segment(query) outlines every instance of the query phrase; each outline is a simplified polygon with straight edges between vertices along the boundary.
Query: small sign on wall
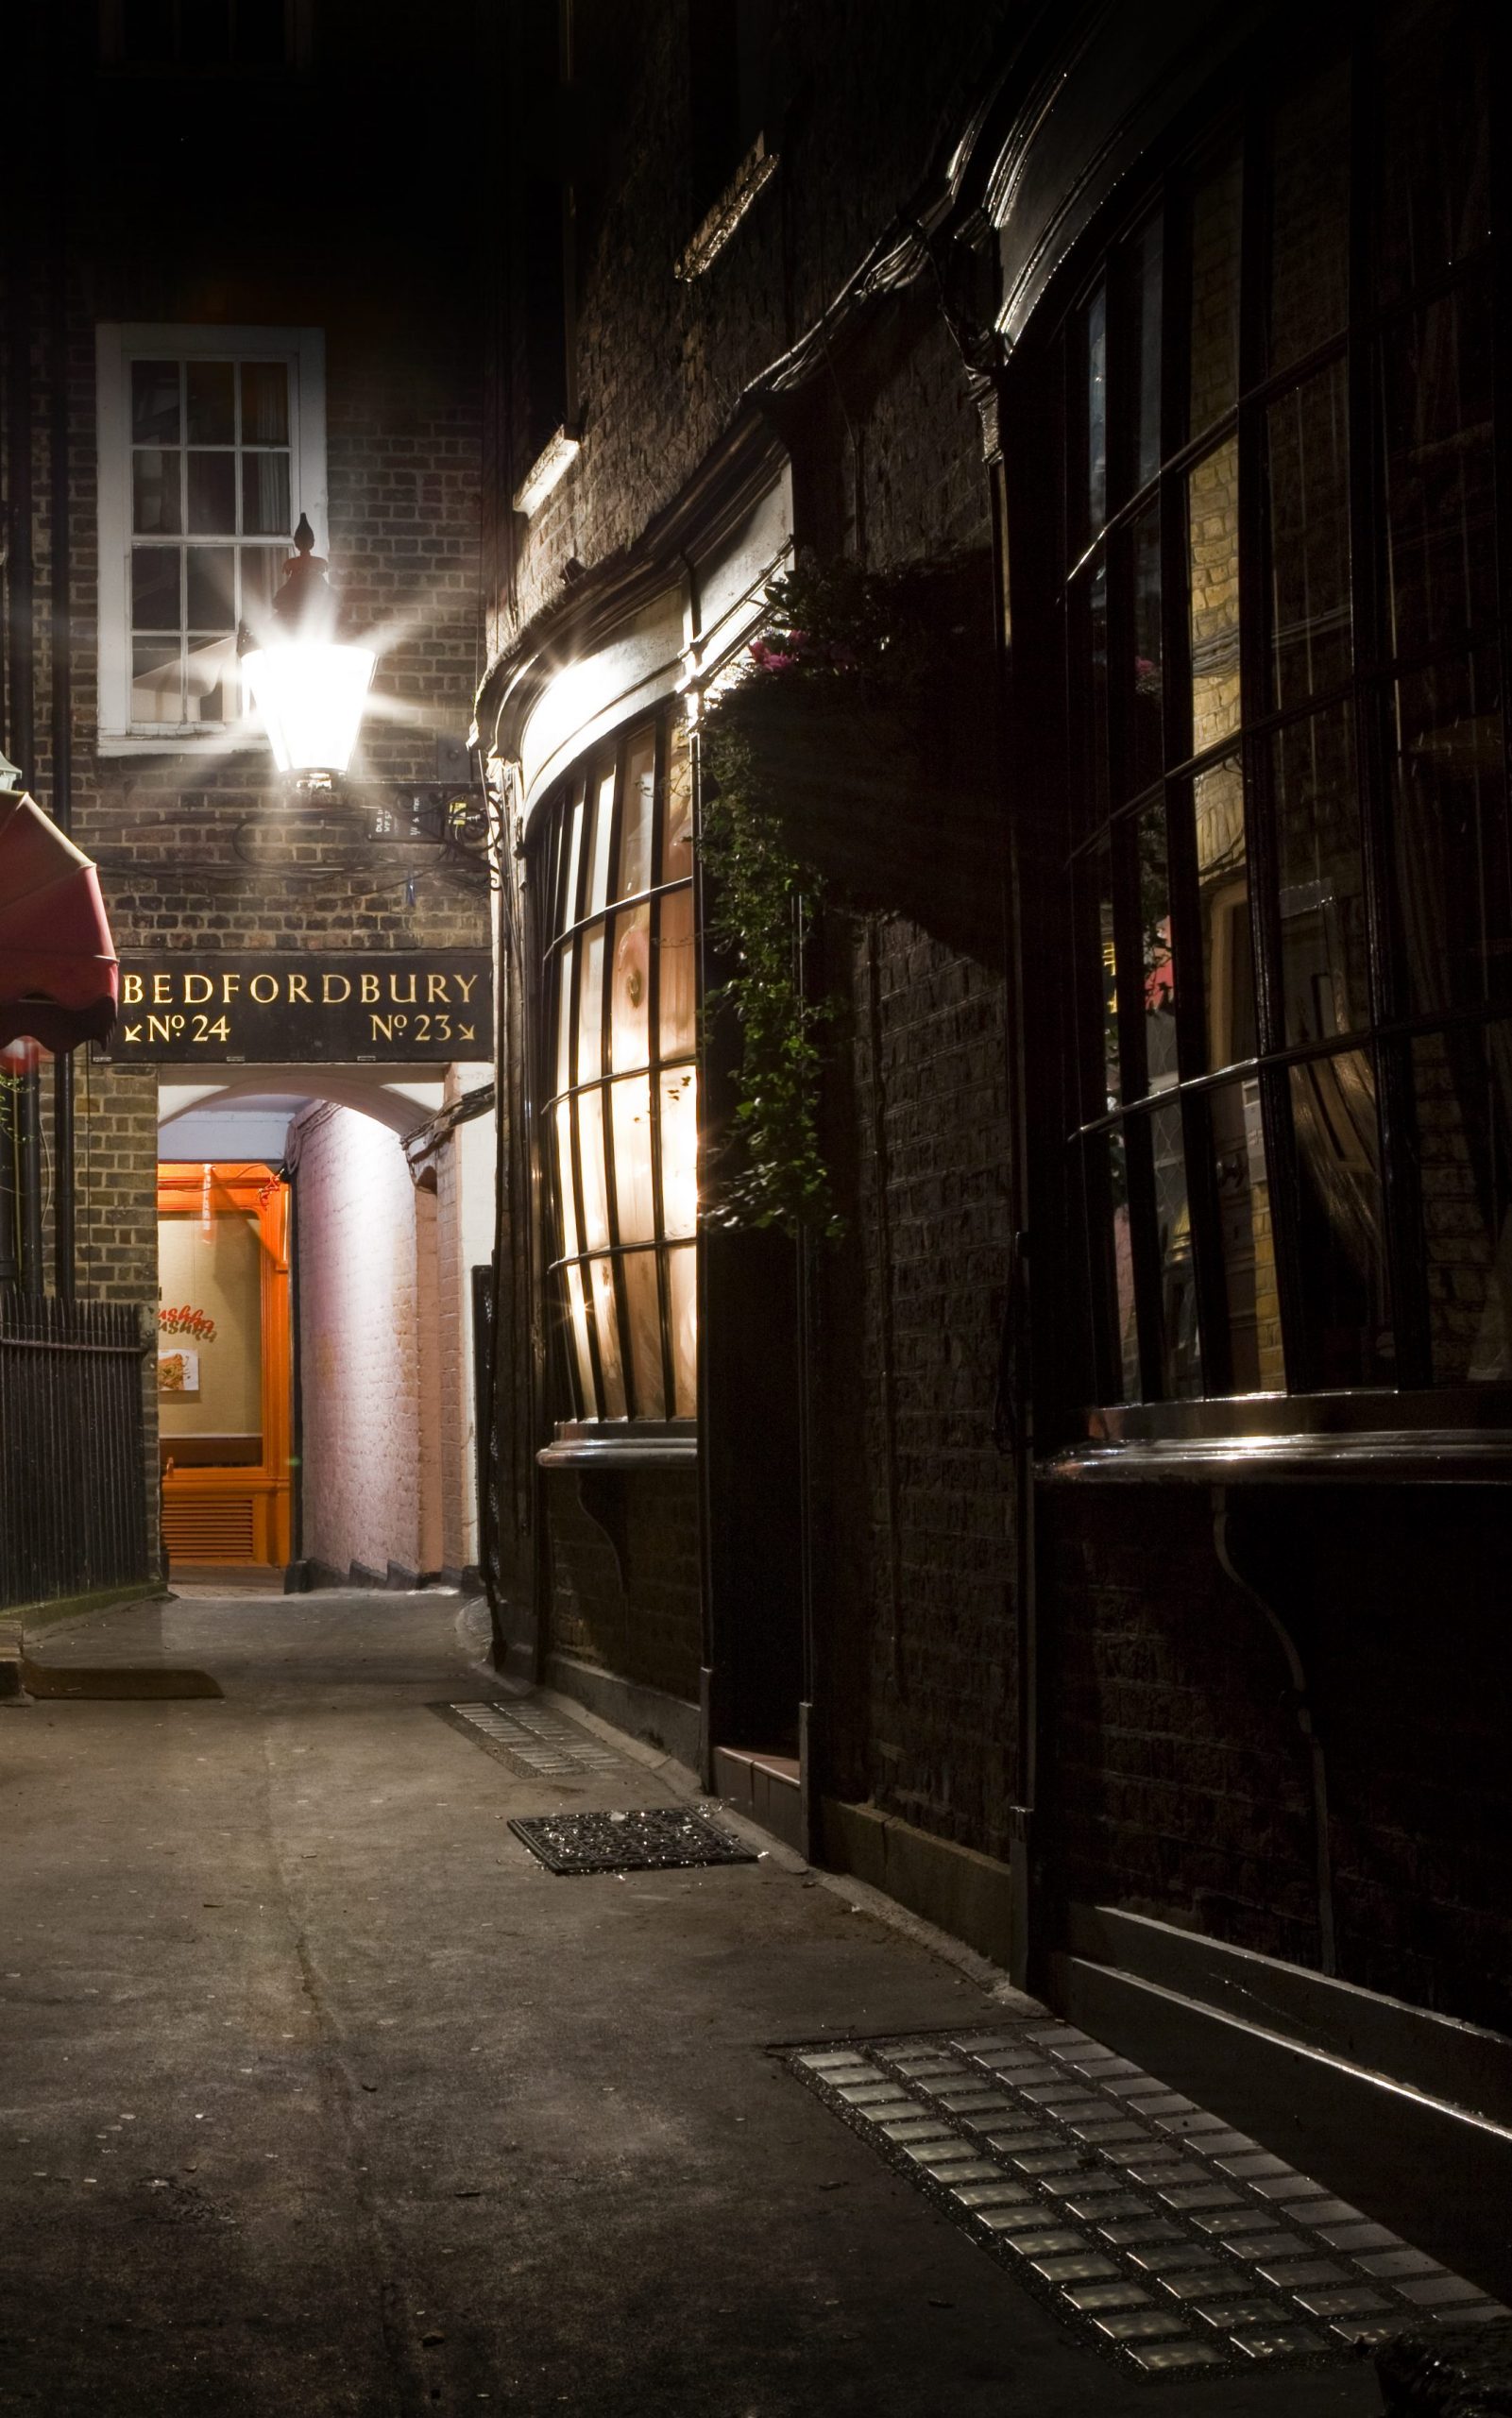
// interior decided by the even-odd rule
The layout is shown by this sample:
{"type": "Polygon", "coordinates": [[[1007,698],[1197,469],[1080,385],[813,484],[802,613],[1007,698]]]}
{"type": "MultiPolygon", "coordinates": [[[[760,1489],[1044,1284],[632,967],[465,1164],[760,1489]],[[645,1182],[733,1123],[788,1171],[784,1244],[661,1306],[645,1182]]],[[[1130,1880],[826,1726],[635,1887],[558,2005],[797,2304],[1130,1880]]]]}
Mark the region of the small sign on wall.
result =
{"type": "Polygon", "coordinates": [[[158,1354],[158,1382],[160,1393],[179,1398],[198,1396],[200,1388],[199,1355],[196,1350],[176,1350],[158,1354]]]}
{"type": "Polygon", "coordinates": [[[492,1056],[492,963],[487,951],[396,951],[237,954],[189,950],[160,953],[121,952],[121,1010],[108,1050],[115,1060],[310,1064],[477,1060],[492,1056]]]}

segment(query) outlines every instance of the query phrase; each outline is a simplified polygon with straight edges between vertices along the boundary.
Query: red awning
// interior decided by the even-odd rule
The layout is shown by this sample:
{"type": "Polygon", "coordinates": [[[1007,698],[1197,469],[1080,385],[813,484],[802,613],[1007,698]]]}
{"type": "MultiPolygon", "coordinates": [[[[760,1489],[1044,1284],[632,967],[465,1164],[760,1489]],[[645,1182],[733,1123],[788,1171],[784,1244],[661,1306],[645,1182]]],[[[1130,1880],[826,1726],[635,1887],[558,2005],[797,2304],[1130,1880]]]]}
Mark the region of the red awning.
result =
{"type": "Polygon", "coordinates": [[[54,1052],[66,1052],[86,1039],[106,1040],[115,1020],[119,995],[119,970],[93,865],[27,795],[0,791],[0,1045],[29,1035],[54,1052]]]}

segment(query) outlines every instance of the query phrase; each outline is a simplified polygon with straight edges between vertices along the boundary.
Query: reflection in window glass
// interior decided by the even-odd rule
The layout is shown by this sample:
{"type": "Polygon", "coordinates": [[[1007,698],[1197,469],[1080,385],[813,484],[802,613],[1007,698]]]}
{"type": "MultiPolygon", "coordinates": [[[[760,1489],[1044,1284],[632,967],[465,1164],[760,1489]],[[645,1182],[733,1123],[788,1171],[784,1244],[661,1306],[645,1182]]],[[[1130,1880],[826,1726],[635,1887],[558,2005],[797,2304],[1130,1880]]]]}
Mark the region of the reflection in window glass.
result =
{"type": "Polygon", "coordinates": [[[1380,12],[1384,20],[1378,69],[1381,111],[1378,205],[1378,257],[1382,292],[1388,298],[1420,286],[1474,254],[1489,238],[1491,220],[1489,98],[1495,80],[1487,49],[1493,12],[1473,0],[1453,7],[1411,5],[1380,12]]]}
{"type": "Polygon", "coordinates": [[[1271,586],[1271,641],[1275,704],[1285,707],[1339,683],[1351,668],[1347,386],[1342,360],[1271,404],[1266,419],[1271,586]]]}
{"type": "Polygon", "coordinates": [[[1088,1104],[1092,1115],[1117,1105],[1123,1095],[1118,1024],[1119,970],[1114,921],[1113,849],[1106,838],[1087,860],[1086,872],[1091,883],[1098,956],[1100,1047],[1099,1054],[1103,1097],[1088,1104]]]}
{"type": "Polygon", "coordinates": [[[1273,371],[1302,358],[1343,331],[1347,315],[1350,183],[1348,61],[1343,60],[1323,75],[1311,79],[1277,108],[1272,128],[1269,322],[1269,360],[1273,371]]]}
{"type": "Polygon", "coordinates": [[[1122,261],[1127,354],[1134,385],[1129,415],[1131,453],[1130,468],[1132,488],[1137,491],[1156,474],[1161,459],[1163,241],[1163,222],[1155,217],[1128,244],[1122,261]]]}
{"type": "Polygon", "coordinates": [[[1208,1098],[1218,1209],[1218,1231],[1228,1319],[1232,1389],[1238,1393],[1280,1389],[1285,1381],[1272,1229],[1270,1193],[1263,1133],[1259,1078],[1219,1085],[1208,1098]]]}
{"type": "Polygon", "coordinates": [[[1082,828],[1090,828],[1106,813],[1110,800],[1107,741],[1108,610],[1106,559],[1099,557],[1087,575],[1076,584],[1071,605],[1077,639],[1073,669],[1073,707],[1071,734],[1073,794],[1082,828]]]}
{"type": "Polygon", "coordinates": [[[1242,775],[1238,759],[1230,758],[1197,777],[1193,785],[1194,821],[1210,1066],[1217,1068],[1252,1056],[1256,1041],[1248,855],[1242,775]]]}
{"type": "Polygon", "coordinates": [[[1383,1240],[1375,1085],[1368,1057],[1359,1049],[1300,1064],[1289,1070],[1299,1180],[1298,1240],[1303,1309],[1300,1344],[1311,1357],[1311,1383],[1323,1390],[1391,1383],[1395,1360],[1383,1240]]]}
{"type": "Polygon", "coordinates": [[[1210,165],[1198,183],[1191,203],[1191,264],[1189,428],[1195,437],[1232,407],[1237,397],[1242,176],[1237,145],[1210,165]]]}
{"type": "Polygon", "coordinates": [[[1493,363],[1489,283],[1480,278],[1406,318],[1384,351],[1386,496],[1393,645],[1398,656],[1407,656],[1438,639],[1461,637],[1491,617],[1496,601],[1494,471],[1491,444],[1493,363]]]}
{"type": "Polygon", "coordinates": [[[1418,1013],[1506,1001],[1512,995],[1512,833],[1509,826],[1497,656],[1489,651],[1469,658],[1452,658],[1400,683],[1396,691],[1396,810],[1394,820],[1398,902],[1412,1007],[1418,1013]]]}
{"type": "Polygon", "coordinates": [[[1498,1022],[1482,1030],[1459,1028],[1421,1037],[1412,1045],[1418,1165],[1425,1239],[1433,1373],[1436,1383],[1512,1382],[1512,1026],[1498,1022]]]}
{"type": "Polygon", "coordinates": [[[1107,1400],[1138,1400],[1141,1389],[1138,1325],[1135,1298],[1126,1142],[1121,1128],[1091,1137],[1082,1148],[1081,1173],[1086,1188],[1089,1235],[1093,1249],[1100,1398],[1107,1400]]]}
{"type": "Polygon", "coordinates": [[[1073,499],[1073,553],[1079,553],[1103,525],[1107,516],[1107,430],[1106,395],[1107,347],[1105,294],[1100,288],[1086,306],[1082,320],[1081,349],[1081,402],[1082,451],[1079,492],[1073,499]]]}
{"type": "Polygon", "coordinates": [[[1178,1079],[1175,969],[1164,807],[1162,801],[1143,811],[1137,823],[1138,867],[1147,1084],[1151,1093],[1170,1088],[1178,1079]]]}
{"type": "Polygon", "coordinates": [[[1190,561],[1190,622],[1193,754],[1198,754],[1236,733],[1240,722],[1238,440],[1232,436],[1196,466],[1188,478],[1188,520],[1190,561]]]}
{"type": "Polygon", "coordinates": [[[1351,708],[1347,703],[1281,728],[1273,746],[1285,1029],[1287,1043],[1303,1044],[1362,1030],[1369,1023],[1368,949],[1351,708]]]}
{"type": "Polygon", "coordinates": [[[1062,322],[1066,830],[1076,1087],[1069,1089],[1092,1289],[1085,1377],[1114,1399],[1220,1387],[1236,1391],[1512,1381],[1507,1054],[1512,1014],[1512,853],[1499,570],[1511,477],[1495,413],[1506,338],[1492,323],[1504,274],[1491,248],[1500,32],[1481,0],[1392,0],[1320,26],[1279,60],[1285,81],[1244,95],[1245,128],[1212,125],[1103,257],[1077,264],[1082,296],[1062,322]],[[1213,1329],[1198,1336],[1193,1270],[1213,1329]]]}
{"type": "Polygon", "coordinates": [[[1163,766],[1162,700],[1161,541],[1158,506],[1152,506],[1135,521],[1130,542],[1131,614],[1133,659],[1126,676],[1124,697],[1126,766],[1124,794],[1135,794],[1159,776],[1163,766]]]}
{"type": "Polygon", "coordinates": [[[1157,1237],[1161,1283],[1163,1346],[1163,1391],[1169,1400],[1199,1395],[1203,1388],[1191,1228],[1181,1108],[1173,1101],[1155,1110],[1151,1118],[1157,1237]]]}

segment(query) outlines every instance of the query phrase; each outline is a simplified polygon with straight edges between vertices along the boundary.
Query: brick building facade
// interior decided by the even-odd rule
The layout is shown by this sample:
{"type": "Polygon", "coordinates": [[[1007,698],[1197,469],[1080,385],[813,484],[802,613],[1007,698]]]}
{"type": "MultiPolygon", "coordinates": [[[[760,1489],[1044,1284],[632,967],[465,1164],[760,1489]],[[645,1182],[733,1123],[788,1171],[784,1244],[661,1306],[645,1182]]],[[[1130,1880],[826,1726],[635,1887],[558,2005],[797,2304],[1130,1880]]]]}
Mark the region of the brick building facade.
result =
{"type": "MultiPolygon", "coordinates": [[[[194,965],[221,1001],[224,972],[244,998],[260,962],[406,969],[490,945],[486,867],[448,845],[433,808],[470,795],[465,740],[479,665],[480,364],[465,304],[468,168],[451,163],[444,202],[372,167],[404,154],[416,111],[439,106],[470,53],[470,9],[436,10],[418,63],[398,9],[122,13],[90,5],[27,12],[9,47],[24,129],[6,270],[7,740],[28,786],[98,866],[115,945],[150,1008],[154,972],[194,965]],[[281,782],[240,688],[237,627],[260,626],[304,511],[349,632],[379,657],[357,755],[345,781],[314,793],[281,782]]],[[[423,1551],[413,1521],[402,1552],[352,1533],[344,1562],[455,1570],[476,1562],[476,1490],[467,1451],[473,1314],[467,1269],[436,1263],[435,1191],[458,1182],[464,1149],[449,1124],[407,1166],[399,1136],[440,1115],[459,1084],[438,1053],[259,1040],[245,1017],[217,1047],[214,1017],[180,1018],[186,1046],[135,1053],[127,1013],[108,1047],[76,1054],[76,1283],[80,1295],[138,1303],[144,1321],[147,1562],[157,1566],[159,1460],[156,1366],[159,1159],[294,1165],[284,1134],[301,1101],[367,1115],[399,1184],[424,1180],[419,1282],[431,1287],[425,1351],[448,1317],[453,1360],[382,1448],[413,1493],[420,1457],[450,1420],[448,1498],[423,1551]]],[[[491,1040],[484,1024],[456,1058],[473,1088],[485,1084],[491,1040]]],[[[492,1166],[467,1143],[468,1179],[491,1225],[492,1166]]],[[[488,1252],[470,1211],[446,1220],[452,1251],[488,1252]]],[[[404,1287],[367,1311],[402,1325],[404,1287]]],[[[337,1381],[365,1382],[364,1355],[354,1349],[337,1381]]]]}
{"type": "MultiPolygon", "coordinates": [[[[1452,2019],[1504,2028],[1508,1894],[1479,1845],[1507,1815],[1486,1710],[1504,1685],[1495,1609],[1507,1544],[1507,1108],[1498,967],[1509,913],[1489,465],[1507,442],[1478,368],[1496,202],[1476,132],[1500,84],[1485,15],[1448,7],[1299,34],[1283,9],[1062,21],[1039,9],[730,9],[722,32],[680,0],[633,12],[579,6],[548,64],[564,81],[556,155],[505,118],[515,225],[535,236],[478,290],[489,338],[481,740],[511,841],[501,1094],[513,1103],[503,1205],[502,1530],[516,1658],[689,1754],[721,1792],[1011,1961],[1066,2007],[1130,2034],[1176,1994],[1198,2063],[1262,1984],[1277,2035],[1347,2055],[1379,2023],[1378,2063],[1453,2100],[1452,2019]],[[773,576],[838,557],[870,572],[951,562],[1000,644],[970,745],[995,765],[988,826],[927,784],[873,779],[850,845],[821,814],[811,843],[831,899],[808,943],[808,978],[829,991],[822,1132],[845,1237],[702,1231],[696,1406],[638,1377],[637,1253],[674,1320],[675,1173],[612,1116],[655,1055],[606,972],[641,916],[667,981],[671,865],[626,870],[636,745],[669,784],[685,747],[701,807],[700,721],[746,652],[773,576]]],[[[727,1148],[735,1041],[716,1013],[697,1050],[705,1180],[727,1148]]]]}

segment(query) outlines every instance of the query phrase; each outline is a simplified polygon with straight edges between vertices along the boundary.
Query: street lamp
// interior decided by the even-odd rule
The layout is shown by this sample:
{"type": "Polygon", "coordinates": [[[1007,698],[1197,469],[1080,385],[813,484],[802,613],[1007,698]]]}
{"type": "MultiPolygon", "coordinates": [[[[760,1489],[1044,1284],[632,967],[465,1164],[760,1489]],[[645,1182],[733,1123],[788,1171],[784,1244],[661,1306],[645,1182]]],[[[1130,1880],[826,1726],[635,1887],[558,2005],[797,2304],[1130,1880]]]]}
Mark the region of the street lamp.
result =
{"type": "Polygon", "coordinates": [[[376,659],[372,650],[341,641],[338,636],[338,602],[325,582],[326,560],[314,555],[314,532],[302,512],[293,539],[297,553],[286,566],[283,585],[272,604],[277,625],[264,643],[243,653],[243,666],[279,770],[312,787],[328,787],[331,775],[345,773],[354,747],[376,659]]]}

